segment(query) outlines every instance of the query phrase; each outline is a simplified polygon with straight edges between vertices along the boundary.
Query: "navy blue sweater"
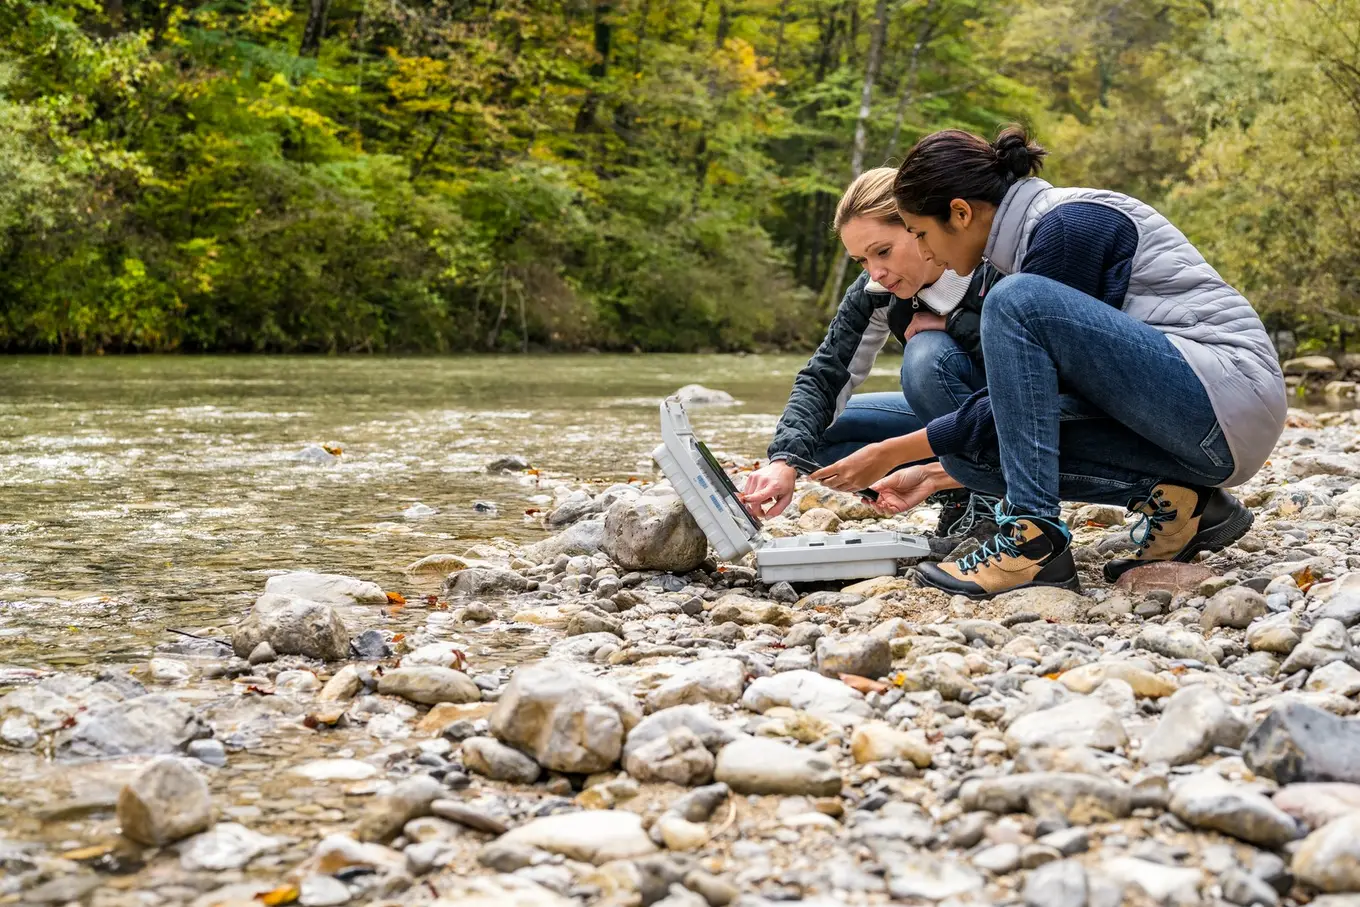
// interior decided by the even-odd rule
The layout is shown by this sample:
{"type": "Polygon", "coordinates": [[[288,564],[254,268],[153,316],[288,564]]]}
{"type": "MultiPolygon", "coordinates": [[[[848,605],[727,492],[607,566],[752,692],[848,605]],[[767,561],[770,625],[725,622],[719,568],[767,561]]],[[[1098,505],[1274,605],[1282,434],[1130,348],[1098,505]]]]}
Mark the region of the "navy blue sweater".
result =
{"type": "MultiPolygon", "coordinates": [[[[1132,261],[1138,245],[1138,232],[1126,213],[1094,202],[1073,202],[1057,206],[1041,218],[1035,227],[1020,272],[1050,278],[1122,310],[1129,285],[1132,261]]],[[[972,396],[954,413],[934,419],[927,427],[927,438],[935,455],[953,455],[973,452],[996,444],[997,436],[987,390],[983,388],[972,396]]]]}

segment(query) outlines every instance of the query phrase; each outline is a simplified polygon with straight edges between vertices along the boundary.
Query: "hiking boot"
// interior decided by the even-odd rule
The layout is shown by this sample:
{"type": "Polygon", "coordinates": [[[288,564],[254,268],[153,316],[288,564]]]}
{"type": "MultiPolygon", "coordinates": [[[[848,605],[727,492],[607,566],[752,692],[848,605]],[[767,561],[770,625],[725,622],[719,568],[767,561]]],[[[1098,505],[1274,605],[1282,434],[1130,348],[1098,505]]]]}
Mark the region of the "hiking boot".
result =
{"type": "Polygon", "coordinates": [[[976,551],[954,561],[938,564],[922,564],[917,567],[918,580],[923,584],[975,599],[987,598],[1005,592],[1033,586],[1057,586],[1079,592],[1080,585],[1071,551],[1070,534],[1062,520],[1009,513],[1005,504],[997,504],[995,518],[999,528],[995,535],[976,551]]]}
{"type": "Polygon", "coordinates": [[[1103,570],[1106,580],[1112,583],[1129,570],[1145,564],[1163,561],[1191,562],[1200,551],[1219,551],[1242,537],[1254,523],[1254,514],[1230,495],[1220,488],[1201,488],[1161,483],[1142,501],[1135,499],[1129,503],[1129,510],[1141,516],[1129,533],[1138,547],[1132,557],[1112,560],[1106,563],[1103,570]]]}
{"type": "Polygon", "coordinates": [[[937,492],[927,498],[925,502],[941,505],[941,512],[934,535],[927,540],[934,557],[944,558],[954,554],[958,548],[971,542],[979,543],[993,536],[999,530],[993,515],[999,499],[962,489],[950,489],[945,491],[937,492]]]}

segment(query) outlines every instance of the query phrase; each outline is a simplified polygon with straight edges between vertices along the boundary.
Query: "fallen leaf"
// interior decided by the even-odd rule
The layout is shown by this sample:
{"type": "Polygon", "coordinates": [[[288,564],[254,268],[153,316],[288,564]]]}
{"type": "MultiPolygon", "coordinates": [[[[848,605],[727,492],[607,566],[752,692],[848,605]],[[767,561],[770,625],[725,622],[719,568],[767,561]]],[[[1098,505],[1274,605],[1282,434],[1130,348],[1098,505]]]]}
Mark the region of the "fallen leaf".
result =
{"type": "Polygon", "coordinates": [[[1047,674],[1043,675],[1045,679],[1052,681],[1058,680],[1061,675],[1061,672],[1052,672],[1047,674]]]}
{"type": "Polygon", "coordinates": [[[344,450],[339,446],[322,445],[325,451],[333,456],[341,456],[344,450]]]}
{"type": "Polygon", "coordinates": [[[268,892],[257,894],[254,898],[271,907],[278,905],[289,904],[297,900],[301,894],[298,887],[292,884],[279,887],[268,892]]]}
{"type": "Polygon", "coordinates": [[[1305,567],[1291,575],[1301,591],[1306,592],[1313,586],[1317,584],[1318,579],[1312,572],[1310,567],[1305,567]]]}
{"type": "Polygon", "coordinates": [[[872,692],[883,693],[890,689],[889,684],[866,677],[845,673],[838,674],[840,681],[855,690],[863,694],[867,694],[872,692]]]}
{"type": "Polygon", "coordinates": [[[392,642],[395,643],[399,643],[405,639],[405,633],[398,633],[393,635],[392,642]]]}
{"type": "Polygon", "coordinates": [[[405,597],[398,593],[389,591],[385,593],[388,602],[395,607],[403,607],[407,604],[405,597]]]}

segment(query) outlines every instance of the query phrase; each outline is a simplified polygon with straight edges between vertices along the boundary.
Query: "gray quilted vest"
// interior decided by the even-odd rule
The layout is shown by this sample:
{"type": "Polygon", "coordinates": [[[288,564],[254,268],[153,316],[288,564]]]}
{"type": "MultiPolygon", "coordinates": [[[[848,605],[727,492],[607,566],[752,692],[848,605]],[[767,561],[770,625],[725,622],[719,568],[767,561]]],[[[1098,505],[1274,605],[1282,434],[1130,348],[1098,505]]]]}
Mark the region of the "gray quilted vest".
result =
{"type": "Polygon", "coordinates": [[[1073,202],[1099,203],[1126,213],[1138,230],[1139,242],[1132,264],[1124,312],[1166,334],[1200,379],[1210,399],[1222,431],[1233,454],[1235,470],[1224,485],[1238,485],[1254,475],[1268,459],[1284,427],[1287,405],[1282,370],[1261,320],[1244,297],[1225,282],[1181,232],[1152,207],[1118,192],[1080,188],[1056,188],[1040,178],[1026,178],[1014,183],[1001,202],[992,225],[984,255],[1002,274],[1016,273],[1024,259],[1033,230],[1041,217],[1058,205],[1073,202]]]}

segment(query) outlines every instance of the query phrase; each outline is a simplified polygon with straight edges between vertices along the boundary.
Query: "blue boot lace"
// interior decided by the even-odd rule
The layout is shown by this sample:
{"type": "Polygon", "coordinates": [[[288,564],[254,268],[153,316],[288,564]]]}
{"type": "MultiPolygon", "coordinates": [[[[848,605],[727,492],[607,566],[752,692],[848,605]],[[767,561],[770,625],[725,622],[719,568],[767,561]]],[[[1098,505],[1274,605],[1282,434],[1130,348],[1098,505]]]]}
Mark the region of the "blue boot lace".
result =
{"type": "Polygon", "coordinates": [[[1178,513],[1164,497],[1161,488],[1153,489],[1144,502],[1131,509],[1140,514],[1139,520],[1130,528],[1130,538],[1137,547],[1134,558],[1140,558],[1151,545],[1164,525],[1176,519],[1178,513]]]}
{"type": "Polygon", "coordinates": [[[1070,538],[1070,534],[1066,526],[1059,520],[1019,514],[1013,515],[1007,513],[1004,501],[998,501],[994,506],[992,516],[1000,529],[989,541],[984,543],[975,551],[959,559],[956,563],[962,573],[975,572],[994,559],[999,563],[1006,557],[1019,557],[1021,553],[1014,539],[1019,531],[1017,524],[1022,521],[1041,523],[1057,528],[1066,538],[1070,538]]]}

